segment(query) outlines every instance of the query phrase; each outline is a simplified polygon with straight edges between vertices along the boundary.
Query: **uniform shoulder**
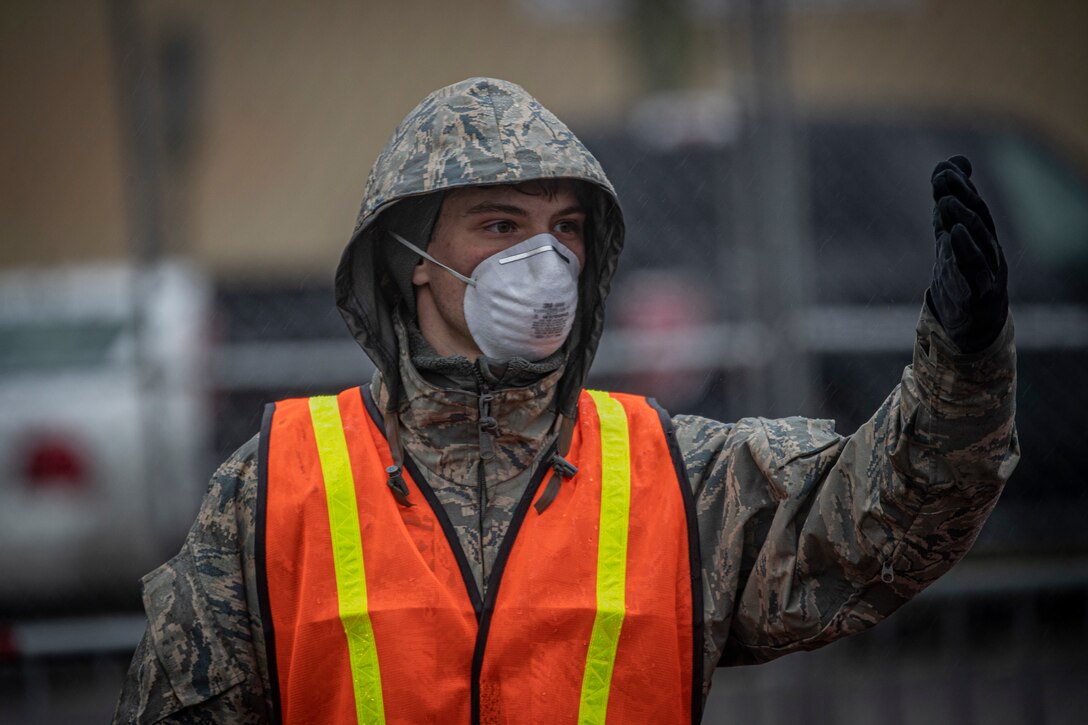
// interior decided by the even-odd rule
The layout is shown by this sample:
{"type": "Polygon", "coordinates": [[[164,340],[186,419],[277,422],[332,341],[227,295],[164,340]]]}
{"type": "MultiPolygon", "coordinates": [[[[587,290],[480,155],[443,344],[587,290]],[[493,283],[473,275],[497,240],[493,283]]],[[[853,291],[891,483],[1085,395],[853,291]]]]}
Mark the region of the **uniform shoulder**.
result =
{"type": "Polygon", "coordinates": [[[235,548],[239,543],[239,534],[245,535],[252,531],[257,494],[259,469],[259,435],[255,435],[226,459],[213,474],[192,531],[190,535],[221,547],[235,548]]]}
{"type": "Polygon", "coordinates": [[[722,422],[700,416],[684,414],[673,416],[671,420],[677,443],[686,472],[694,492],[698,493],[702,488],[709,473],[728,455],[728,451],[735,443],[739,436],[743,437],[744,431],[738,431],[738,424],[722,422]]]}
{"type": "Polygon", "coordinates": [[[259,453],[260,433],[254,435],[239,447],[222,462],[215,472],[215,476],[234,477],[243,477],[247,469],[251,467],[256,467],[259,453]]]}

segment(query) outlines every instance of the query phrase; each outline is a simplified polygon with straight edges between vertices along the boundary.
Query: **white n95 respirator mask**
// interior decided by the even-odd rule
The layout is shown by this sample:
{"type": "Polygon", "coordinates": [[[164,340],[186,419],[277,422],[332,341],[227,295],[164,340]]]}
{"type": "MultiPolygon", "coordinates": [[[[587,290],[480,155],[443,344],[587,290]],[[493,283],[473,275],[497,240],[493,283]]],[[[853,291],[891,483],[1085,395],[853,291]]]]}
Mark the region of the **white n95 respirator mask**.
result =
{"type": "Polygon", "coordinates": [[[466,277],[436,259],[398,234],[390,232],[397,241],[442,268],[467,285],[464,300],[464,312],[469,331],[480,350],[489,358],[503,360],[518,357],[531,361],[540,360],[559,350],[571,330],[577,308],[580,265],[576,255],[550,234],[539,234],[486,258],[466,277]]]}

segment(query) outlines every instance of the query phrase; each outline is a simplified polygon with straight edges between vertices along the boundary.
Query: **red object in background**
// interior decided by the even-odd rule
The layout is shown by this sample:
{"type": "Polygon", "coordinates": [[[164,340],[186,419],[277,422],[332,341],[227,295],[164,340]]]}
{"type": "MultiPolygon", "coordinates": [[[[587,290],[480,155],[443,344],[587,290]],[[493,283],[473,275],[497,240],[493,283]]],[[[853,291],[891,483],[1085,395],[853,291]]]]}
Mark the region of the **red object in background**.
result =
{"type": "Polygon", "coordinates": [[[620,388],[655,397],[666,407],[683,407],[704,385],[706,374],[702,371],[694,371],[684,367],[687,351],[673,346],[670,341],[687,330],[707,324],[712,318],[713,299],[702,280],[683,270],[647,270],[633,274],[614,295],[618,326],[637,331],[653,341],[652,351],[645,353],[645,369],[619,376],[620,388]]]}
{"type": "Polygon", "coordinates": [[[4,625],[0,625],[0,659],[13,658],[19,655],[19,650],[16,644],[14,634],[11,627],[4,625]]]}
{"type": "Polygon", "coordinates": [[[53,487],[60,488],[83,488],[88,482],[88,472],[85,458],[69,441],[55,437],[38,438],[29,447],[26,459],[25,478],[35,488],[53,487]]]}

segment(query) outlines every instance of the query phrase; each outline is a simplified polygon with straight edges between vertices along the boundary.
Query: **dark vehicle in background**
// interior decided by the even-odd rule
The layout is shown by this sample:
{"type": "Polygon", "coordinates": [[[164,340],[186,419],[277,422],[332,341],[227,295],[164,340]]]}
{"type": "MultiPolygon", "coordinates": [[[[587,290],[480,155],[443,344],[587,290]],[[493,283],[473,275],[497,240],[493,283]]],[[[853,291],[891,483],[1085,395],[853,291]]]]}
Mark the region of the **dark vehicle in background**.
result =
{"type": "Polygon", "coordinates": [[[747,240],[734,221],[755,204],[743,170],[743,135],[729,143],[649,144],[630,133],[586,140],[611,177],[624,204],[628,240],[592,385],[659,394],[667,408],[728,420],[769,413],[751,393],[794,376],[808,377],[794,406],[779,406],[772,415],[797,414],[835,419],[838,431],[849,434],[867,419],[898,382],[911,357],[915,324],[931,275],[934,253],[930,175],[935,163],[956,153],[970,157],[981,193],[991,207],[1010,270],[1010,295],[1017,333],[1018,376],[1017,423],[1023,458],[969,556],[938,582],[877,628],[820,651],[787,657],[762,667],[720,670],[707,704],[706,721],[779,722],[952,722],[1069,723],[1083,721],[1084,642],[1088,636],[1088,528],[1082,524],[1088,497],[1082,455],[1088,436],[1088,204],[1085,166],[1023,129],[1002,124],[962,126],[898,119],[879,122],[811,120],[802,125],[796,165],[801,189],[801,273],[807,297],[778,330],[759,314],[765,287],[752,282],[753,257],[772,253],[766,239],[747,240]],[[675,307],[678,295],[701,296],[713,321],[645,313],[647,294],[675,307]],[[675,386],[649,385],[648,370],[631,369],[630,360],[662,377],[659,360],[680,361],[669,376],[675,386]],[[777,351],[794,345],[793,358],[775,370],[777,351]],[[656,339],[646,339],[646,328],[657,325],[656,339]]]}
{"type": "MultiPolygon", "coordinates": [[[[1088,429],[1081,419],[1088,401],[1088,229],[1088,185],[1082,170],[1055,148],[1014,127],[961,127],[922,123],[813,120],[803,126],[805,187],[809,195],[806,218],[809,308],[802,313],[815,398],[812,414],[836,419],[840,432],[851,432],[869,416],[897,382],[910,357],[914,324],[930,279],[934,245],[929,177],[936,162],[958,152],[971,158],[977,182],[992,211],[1010,269],[1010,296],[1017,328],[1019,384],[1017,423],[1024,456],[980,542],[981,551],[1059,554],[1088,553],[1088,531],[1078,522],[1085,499],[1083,462],[1078,460],[1088,429]]],[[[728,220],[738,199],[712,180],[734,168],[732,145],[689,145],[668,149],[647,147],[632,136],[610,136],[587,142],[610,174],[624,203],[628,231],[627,252],[616,281],[618,296],[642,269],[669,270],[677,277],[715,289],[714,274],[730,282],[736,239],[730,238],[728,220]]],[[[674,409],[729,420],[761,411],[741,409],[731,397],[730,377],[744,379],[744,365],[732,370],[706,370],[700,387],[668,402],[674,409]]],[[[729,288],[717,285],[718,295],[708,300],[722,320],[736,319],[729,288]]],[[[606,374],[597,383],[624,386],[623,375],[606,374]]]]}

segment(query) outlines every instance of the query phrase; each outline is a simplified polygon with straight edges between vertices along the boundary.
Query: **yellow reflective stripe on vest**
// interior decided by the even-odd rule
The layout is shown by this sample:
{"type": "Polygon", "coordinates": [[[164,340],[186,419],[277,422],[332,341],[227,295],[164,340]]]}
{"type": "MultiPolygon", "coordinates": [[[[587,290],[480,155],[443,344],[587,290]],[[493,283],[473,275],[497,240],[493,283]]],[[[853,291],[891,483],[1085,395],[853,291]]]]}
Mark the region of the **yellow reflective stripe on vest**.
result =
{"type": "Polygon", "coordinates": [[[579,723],[605,723],[611,682],[619,638],[625,614],[625,589],[630,499],[630,444],[626,413],[621,404],[604,392],[588,391],[597,408],[601,433],[601,498],[596,589],[597,608],[586,659],[579,709],[579,723]]]}
{"type": "Polygon", "coordinates": [[[329,518],[340,618],[347,639],[358,723],[385,723],[379,665],[372,626],[368,611],[366,581],[354,481],[337,399],[334,395],[309,398],[309,406],[324,482],[329,518]]]}

